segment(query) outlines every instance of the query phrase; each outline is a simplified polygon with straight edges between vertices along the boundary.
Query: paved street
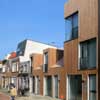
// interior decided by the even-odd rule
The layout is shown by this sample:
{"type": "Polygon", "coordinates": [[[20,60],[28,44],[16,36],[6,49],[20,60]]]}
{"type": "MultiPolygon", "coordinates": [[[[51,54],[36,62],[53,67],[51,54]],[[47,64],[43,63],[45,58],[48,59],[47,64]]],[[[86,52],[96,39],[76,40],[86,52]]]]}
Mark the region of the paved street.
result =
{"type": "Polygon", "coordinates": [[[10,97],[4,94],[0,93],[0,100],[10,100],[10,97]]]}
{"type": "MultiPolygon", "coordinates": [[[[57,99],[48,97],[38,96],[32,95],[30,96],[18,97],[16,97],[16,100],[59,100],[61,99],[57,99]]],[[[10,100],[10,97],[3,93],[0,93],[0,100],[10,100]]]]}
{"type": "MultiPolygon", "coordinates": [[[[16,97],[16,100],[59,100],[61,99],[57,99],[48,97],[38,96],[31,94],[30,96],[18,97],[16,97]]],[[[0,89],[0,100],[10,100],[10,95],[7,91],[7,89],[0,89]]],[[[25,94],[28,95],[30,94],[25,94]]]]}
{"type": "Polygon", "coordinates": [[[32,96],[28,97],[17,97],[16,100],[61,100],[59,99],[51,98],[49,97],[37,96],[32,96]]]}

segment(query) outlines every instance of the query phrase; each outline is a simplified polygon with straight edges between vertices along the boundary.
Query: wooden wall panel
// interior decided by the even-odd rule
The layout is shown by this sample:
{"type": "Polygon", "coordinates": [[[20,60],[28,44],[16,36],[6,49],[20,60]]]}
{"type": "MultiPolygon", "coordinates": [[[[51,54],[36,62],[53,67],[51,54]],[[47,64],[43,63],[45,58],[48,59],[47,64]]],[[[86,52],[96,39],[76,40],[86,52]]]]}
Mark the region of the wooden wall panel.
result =
{"type": "Polygon", "coordinates": [[[79,15],[79,41],[83,41],[97,36],[98,30],[98,0],[69,0],[69,2],[65,4],[64,12],[64,16],[65,18],[71,15],[77,11],[78,11],[79,15]]]}

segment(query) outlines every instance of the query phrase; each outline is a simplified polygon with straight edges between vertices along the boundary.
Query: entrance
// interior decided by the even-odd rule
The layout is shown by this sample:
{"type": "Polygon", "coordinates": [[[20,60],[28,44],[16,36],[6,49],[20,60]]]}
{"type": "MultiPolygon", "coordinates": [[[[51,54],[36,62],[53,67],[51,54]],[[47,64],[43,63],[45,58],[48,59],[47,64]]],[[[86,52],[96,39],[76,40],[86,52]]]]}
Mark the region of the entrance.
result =
{"type": "Polygon", "coordinates": [[[88,80],[89,84],[89,92],[88,90],[89,96],[88,94],[89,99],[87,100],[96,100],[96,75],[89,75],[89,82],[88,80]]]}
{"type": "Polygon", "coordinates": [[[59,86],[58,75],[55,75],[54,78],[54,97],[57,98],[58,98],[59,92],[59,86]]]}
{"type": "Polygon", "coordinates": [[[35,93],[35,77],[33,77],[33,93],[35,93]]]}
{"type": "Polygon", "coordinates": [[[45,91],[44,89],[45,93],[44,91],[45,95],[46,96],[52,96],[52,77],[51,76],[47,76],[46,78],[45,76],[45,91]]]}
{"type": "Polygon", "coordinates": [[[67,97],[68,95],[67,100],[82,100],[82,76],[80,75],[69,75],[67,78],[67,97]]]}
{"type": "Polygon", "coordinates": [[[36,82],[35,87],[35,93],[38,94],[40,93],[40,83],[39,76],[36,76],[35,79],[35,84],[36,82]]]}

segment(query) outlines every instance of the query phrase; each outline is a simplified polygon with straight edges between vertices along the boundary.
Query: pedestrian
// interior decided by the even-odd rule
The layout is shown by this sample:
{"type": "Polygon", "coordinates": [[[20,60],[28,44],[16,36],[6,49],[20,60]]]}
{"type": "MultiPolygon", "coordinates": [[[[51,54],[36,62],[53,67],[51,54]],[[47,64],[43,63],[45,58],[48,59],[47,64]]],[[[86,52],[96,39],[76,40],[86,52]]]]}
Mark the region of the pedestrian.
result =
{"type": "Polygon", "coordinates": [[[11,94],[11,100],[15,100],[15,98],[17,95],[17,90],[15,86],[16,85],[11,85],[10,96],[11,94]]]}

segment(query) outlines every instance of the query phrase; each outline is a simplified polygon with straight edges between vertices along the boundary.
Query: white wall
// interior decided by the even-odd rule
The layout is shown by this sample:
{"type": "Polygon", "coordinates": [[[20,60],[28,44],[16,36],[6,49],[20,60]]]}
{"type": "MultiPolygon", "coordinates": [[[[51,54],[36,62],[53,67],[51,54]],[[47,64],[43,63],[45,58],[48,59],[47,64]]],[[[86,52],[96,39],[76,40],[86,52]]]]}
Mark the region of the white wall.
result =
{"type": "Polygon", "coordinates": [[[30,56],[29,55],[33,53],[37,53],[42,54],[44,49],[51,48],[56,48],[56,47],[45,44],[33,41],[29,40],[27,40],[26,48],[25,53],[25,55],[24,55],[26,58],[30,56]]]}

